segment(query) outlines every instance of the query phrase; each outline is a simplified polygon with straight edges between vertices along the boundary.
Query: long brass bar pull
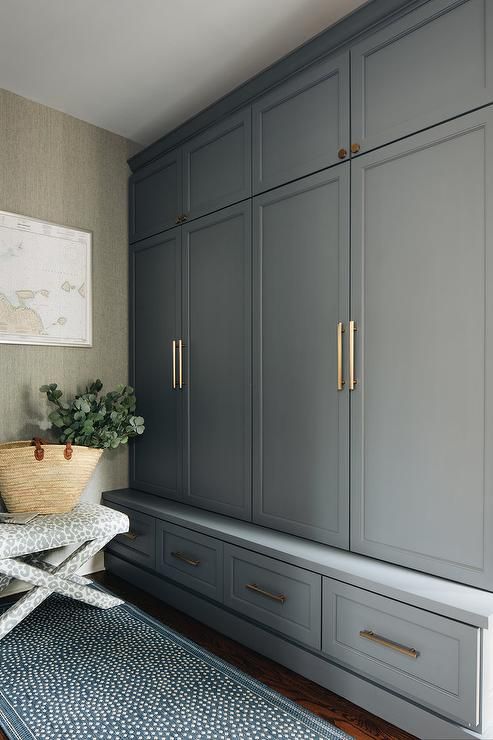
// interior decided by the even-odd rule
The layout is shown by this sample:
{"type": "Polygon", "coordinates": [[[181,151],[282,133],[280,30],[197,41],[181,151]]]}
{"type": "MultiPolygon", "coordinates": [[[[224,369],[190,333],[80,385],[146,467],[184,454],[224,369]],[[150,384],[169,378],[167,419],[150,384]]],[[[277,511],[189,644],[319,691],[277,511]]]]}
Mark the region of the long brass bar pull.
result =
{"type": "Polygon", "coordinates": [[[263,589],[256,584],[252,583],[253,584],[246,584],[247,589],[266,597],[283,604],[287,599],[286,595],[280,594],[275,594],[263,589]]]}
{"type": "Polygon", "coordinates": [[[172,343],[172,388],[176,390],[176,340],[173,340],[172,343]]]}
{"type": "Polygon", "coordinates": [[[196,567],[200,565],[200,560],[189,558],[182,553],[180,552],[171,552],[172,557],[173,557],[193,567],[196,567]]]}
{"type": "Polygon", "coordinates": [[[181,338],[178,342],[179,367],[179,389],[181,390],[183,387],[183,342],[181,338]]]}
{"type": "Polygon", "coordinates": [[[355,332],[357,331],[357,327],[355,321],[351,320],[349,323],[349,391],[354,391],[355,387],[357,383],[355,376],[355,332]]]}
{"type": "Polygon", "coordinates": [[[345,330],[342,322],[338,322],[337,327],[337,387],[338,391],[343,391],[345,383],[343,376],[343,334],[345,330]]]}
{"type": "Polygon", "coordinates": [[[372,642],[400,653],[414,659],[418,659],[419,653],[416,649],[407,647],[378,635],[370,630],[363,630],[359,632],[359,636],[372,642]]]}

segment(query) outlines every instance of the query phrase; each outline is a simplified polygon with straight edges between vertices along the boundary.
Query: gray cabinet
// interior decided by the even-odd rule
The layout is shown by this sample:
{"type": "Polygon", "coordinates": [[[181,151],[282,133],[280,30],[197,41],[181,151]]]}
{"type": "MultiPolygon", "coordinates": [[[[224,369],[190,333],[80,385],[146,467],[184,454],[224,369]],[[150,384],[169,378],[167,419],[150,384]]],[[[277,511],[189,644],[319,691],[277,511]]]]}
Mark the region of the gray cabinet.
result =
{"type": "Polygon", "coordinates": [[[189,503],[241,518],[250,518],[251,499],[251,204],[247,202],[191,222],[183,227],[183,299],[186,425],[185,436],[185,500],[189,503]]]}
{"type": "Polygon", "coordinates": [[[181,149],[176,149],[143,168],[131,176],[129,183],[129,237],[131,243],[166,230],[174,226],[182,212],[182,168],[181,149]]]}
{"type": "Polygon", "coordinates": [[[130,473],[131,483],[135,488],[173,498],[180,498],[182,465],[181,450],[181,422],[182,396],[173,386],[173,341],[181,336],[181,234],[178,228],[160,235],[140,242],[131,249],[130,272],[131,312],[132,316],[131,331],[130,376],[138,398],[139,412],[145,419],[146,433],[131,444],[131,458],[130,473]]]}
{"type": "Polygon", "coordinates": [[[251,107],[228,117],[223,121],[195,137],[183,145],[183,209],[187,219],[192,219],[247,198],[251,195],[251,107]]]}
{"type": "Polygon", "coordinates": [[[369,35],[351,48],[351,141],[365,151],[405,136],[493,101],[493,5],[490,0],[432,0],[375,33],[369,35]]]}
{"type": "Polygon", "coordinates": [[[255,102],[253,106],[253,183],[254,193],[259,193],[337,163],[347,156],[349,145],[349,54],[347,53],[327,59],[298,73],[255,102]]]}
{"type": "Polygon", "coordinates": [[[384,685],[463,724],[476,727],[479,723],[480,664],[480,630],[476,628],[329,578],[323,578],[323,625],[322,650],[333,659],[343,663],[361,675],[365,675],[371,680],[384,685]]]}
{"type": "Polygon", "coordinates": [[[492,442],[493,395],[490,385],[493,374],[493,350],[490,340],[493,328],[493,245],[492,222],[493,182],[493,107],[488,107],[354,160],[352,166],[352,318],[356,320],[356,388],[352,395],[351,477],[351,547],[355,551],[476,586],[493,589],[493,513],[492,442]]]}
{"type": "Polygon", "coordinates": [[[348,481],[348,393],[338,388],[337,322],[347,325],[349,280],[349,164],[345,163],[254,199],[254,519],[257,523],[304,537],[343,547],[348,547],[349,486],[348,481]]]}

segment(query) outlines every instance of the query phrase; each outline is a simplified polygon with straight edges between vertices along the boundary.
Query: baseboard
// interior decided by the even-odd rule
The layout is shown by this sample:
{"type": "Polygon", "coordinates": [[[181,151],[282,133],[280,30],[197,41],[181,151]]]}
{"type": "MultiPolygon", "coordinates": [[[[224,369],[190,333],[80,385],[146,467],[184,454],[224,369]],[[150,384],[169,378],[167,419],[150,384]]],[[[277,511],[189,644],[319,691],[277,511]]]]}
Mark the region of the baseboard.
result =
{"type": "Polygon", "coordinates": [[[398,696],[346,670],[340,666],[316,655],[244,619],[214,603],[180,587],[169,581],[109,553],[105,553],[105,565],[107,571],[150,593],[154,596],[235,640],[334,692],[366,710],[411,733],[427,740],[491,740],[491,733],[479,734],[449,722],[398,696]]]}

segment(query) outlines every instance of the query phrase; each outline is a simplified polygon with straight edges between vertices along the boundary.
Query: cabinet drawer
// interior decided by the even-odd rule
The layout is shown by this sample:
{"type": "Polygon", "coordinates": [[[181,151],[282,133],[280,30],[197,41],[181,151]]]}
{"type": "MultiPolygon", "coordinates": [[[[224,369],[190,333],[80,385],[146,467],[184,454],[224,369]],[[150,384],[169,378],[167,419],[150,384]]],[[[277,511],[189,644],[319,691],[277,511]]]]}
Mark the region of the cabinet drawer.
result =
{"type": "Polygon", "coordinates": [[[352,143],[360,145],[360,151],[366,151],[487,104],[493,101],[493,5],[489,0],[431,0],[375,33],[370,34],[351,48],[351,113],[352,143]]]}
{"type": "Polygon", "coordinates": [[[157,521],[157,569],[162,575],[215,600],[222,601],[223,591],[223,542],[210,537],[163,521],[157,521]]]}
{"type": "Polygon", "coordinates": [[[256,194],[335,164],[348,156],[349,140],[349,54],[345,53],[313,65],[294,75],[255,102],[253,106],[253,189],[256,194]]]}
{"type": "Polygon", "coordinates": [[[322,648],[323,652],[381,684],[470,727],[476,727],[479,722],[479,663],[480,633],[478,629],[325,577],[323,591],[323,617],[322,648]]]}
{"type": "Polygon", "coordinates": [[[111,503],[109,507],[122,512],[129,516],[130,524],[130,528],[128,533],[121,534],[114,538],[107,546],[108,550],[120,555],[131,562],[137,564],[154,569],[155,565],[155,534],[156,520],[152,517],[142,513],[111,503]]]}
{"type": "Polygon", "coordinates": [[[183,209],[188,219],[196,218],[249,197],[251,193],[251,109],[248,108],[226,118],[219,124],[211,127],[185,144],[183,148],[183,209]]]}
{"type": "Polygon", "coordinates": [[[225,544],[225,604],[236,611],[313,648],[320,649],[321,615],[321,577],[316,574],[240,548],[225,544]]]}

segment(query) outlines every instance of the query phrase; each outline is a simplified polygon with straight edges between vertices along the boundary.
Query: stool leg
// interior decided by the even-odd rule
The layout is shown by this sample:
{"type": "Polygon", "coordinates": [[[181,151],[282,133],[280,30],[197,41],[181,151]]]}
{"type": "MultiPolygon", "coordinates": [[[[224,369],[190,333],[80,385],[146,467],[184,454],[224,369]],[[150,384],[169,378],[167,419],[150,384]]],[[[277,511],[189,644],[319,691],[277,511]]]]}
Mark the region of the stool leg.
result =
{"type": "Polygon", "coordinates": [[[57,591],[100,608],[107,609],[125,602],[103,592],[95,590],[74,581],[75,572],[80,568],[82,564],[99,551],[113,536],[86,542],[74,551],[65,561],[48,572],[44,569],[35,568],[27,563],[13,559],[0,560],[0,568],[3,572],[0,577],[16,578],[35,584],[33,588],[23,596],[9,609],[0,616],[0,640],[7,634],[52,593],[57,591]]]}

